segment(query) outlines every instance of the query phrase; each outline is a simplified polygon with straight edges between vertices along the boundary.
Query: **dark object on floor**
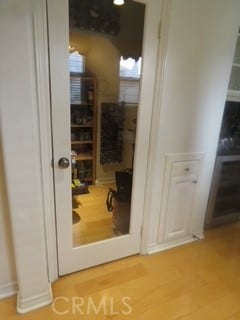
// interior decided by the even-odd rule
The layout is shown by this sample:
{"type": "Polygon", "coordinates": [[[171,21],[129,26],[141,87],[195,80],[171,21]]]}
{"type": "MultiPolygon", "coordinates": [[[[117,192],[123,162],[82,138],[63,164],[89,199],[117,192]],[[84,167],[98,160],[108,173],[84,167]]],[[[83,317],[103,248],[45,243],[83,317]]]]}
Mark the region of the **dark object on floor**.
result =
{"type": "Polygon", "coordinates": [[[119,198],[119,195],[117,191],[111,188],[110,187],[108,194],[106,202],[107,207],[109,212],[112,212],[112,221],[114,225],[114,231],[121,234],[125,234],[129,233],[130,215],[130,209],[131,203],[130,198],[128,201],[124,201],[119,198]]]}
{"type": "Polygon", "coordinates": [[[72,209],[76,209],[80,207],[78,206],[82,206],[81,202],[79,201],[78,197],[76,197],[72,196],[72,209]]]}
{"type": "Polygon", "coordinates": [[[81,218],[78,213],[73,210],[72,213],[72,223],[75,224],[81,221],[81,218]]]}
{"type": "Polygon", "coordinates": [[[115,175],[116,183],[118,198],[121,201],[126,201],[130,202],[131,200],[132,184],[133,170],[130,168],[122,170],[119,171],[116,171],[115,175]]]}
{"type": "Polygon", "coordinates": [[[88,187],[87,185],[83,185],[78,187],[72,188],[72,195],[86,194],[89,193],[88,187]]]}

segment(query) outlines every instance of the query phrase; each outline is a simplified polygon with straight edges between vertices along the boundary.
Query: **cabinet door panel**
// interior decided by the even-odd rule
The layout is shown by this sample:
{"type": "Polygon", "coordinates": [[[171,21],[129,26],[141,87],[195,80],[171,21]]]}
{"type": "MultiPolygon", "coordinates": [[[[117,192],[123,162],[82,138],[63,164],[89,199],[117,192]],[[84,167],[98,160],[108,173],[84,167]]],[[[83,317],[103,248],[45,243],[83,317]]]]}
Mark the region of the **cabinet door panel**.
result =
{"type": "Polygon", "coordinates": [[[184,237],[188,234],[189,230],[190,222],[192,211],[192,207],[194,198],[195,188],[196,184],[195,184],[197,176],[195,175],[187,175],[189,176],[176,177],[172,177],[170,183],[168,203],[167,207],[166,216],[165,240],[171,240],[184,237]]]}

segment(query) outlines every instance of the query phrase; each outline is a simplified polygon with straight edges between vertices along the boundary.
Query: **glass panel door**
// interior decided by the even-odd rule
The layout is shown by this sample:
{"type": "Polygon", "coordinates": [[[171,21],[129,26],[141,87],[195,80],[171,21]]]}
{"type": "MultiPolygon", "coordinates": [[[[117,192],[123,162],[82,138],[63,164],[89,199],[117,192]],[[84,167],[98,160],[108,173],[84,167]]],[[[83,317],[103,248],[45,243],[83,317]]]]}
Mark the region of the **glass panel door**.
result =
{"type": "Polygon", "coordinates": [[[126,1],[123,7],[115,7],[110,0],[84,1],[48,0],[50,72],[52,107],[52,122],[54,166],[59,274],[62,275],[140,252],[141,229],[143,218],[146,174],[148,155],[146,151],[148,147],[151,123],[151,112],[157,59],[158,41],[157,32],[161,13],[159,1],[126,1]],[[76,65],[72,66],[73,60],[77,60],[76,65]],[[144,63],[140,63],[141,56],[144,63]],[[69,58],[73,54],[75,58],[69,58]]]}

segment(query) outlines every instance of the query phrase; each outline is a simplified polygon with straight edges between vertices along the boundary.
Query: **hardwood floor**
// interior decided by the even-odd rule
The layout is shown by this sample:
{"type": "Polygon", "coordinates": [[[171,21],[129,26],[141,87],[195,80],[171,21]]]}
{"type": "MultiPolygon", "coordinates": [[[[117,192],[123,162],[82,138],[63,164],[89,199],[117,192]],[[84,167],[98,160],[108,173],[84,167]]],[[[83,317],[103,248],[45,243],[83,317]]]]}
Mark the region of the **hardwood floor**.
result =
{"type": "Polygon", "coordinates": [[[89,186],[89,193],[77,196],[74,196],[75,203],[78,203],[78,207],[73,210],[80,216],[81,220],[77,223],[73,224],[73,246],[75,247],[80,245],[89,243],[110,238],[116,236],[113,231],[112,217],[112,213],[107,211],[106,201],[109,188],[110,187],[114,188],[116,186],[108,184],[107,185],[89,186]]]}
{"type": "Polygon", "coordinates": [[[152,319],[169,320],[173,319],[182,320],[240,320],[240,224],[233,224],[206,231],[205,239],[150,256],[134,256],[66,276],[61,278],[53,284],[53,291],[55,299],[53,305],[41,309],[22,316],[16,315],[15,308],[15,297],[10,298],[0,301],[0,319],[8,320],[21,319],[91,319],[134,319],[141,320],[152,319]]]}

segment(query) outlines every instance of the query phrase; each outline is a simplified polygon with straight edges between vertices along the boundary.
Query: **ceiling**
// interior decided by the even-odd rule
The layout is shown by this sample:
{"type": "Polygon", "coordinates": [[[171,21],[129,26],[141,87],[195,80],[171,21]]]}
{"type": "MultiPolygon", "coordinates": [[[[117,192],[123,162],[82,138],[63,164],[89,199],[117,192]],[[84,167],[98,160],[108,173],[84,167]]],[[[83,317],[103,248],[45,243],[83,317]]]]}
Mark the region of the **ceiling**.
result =
{"type": "Polygon", "coordinates": [[[69,0],[69,17],[70,29],[86,30],[92,32],[99,33],[110,38],[114,44],[117,46],[122,56],[137,59],[141,56],[144,20],[145,5],[129,0],[122,6],[118,6],[114,5],[112,0],[69,0]]]}

